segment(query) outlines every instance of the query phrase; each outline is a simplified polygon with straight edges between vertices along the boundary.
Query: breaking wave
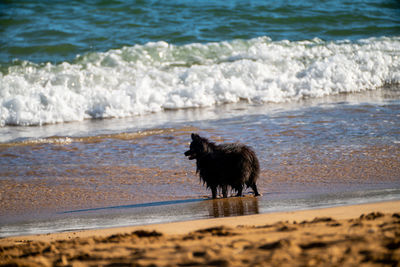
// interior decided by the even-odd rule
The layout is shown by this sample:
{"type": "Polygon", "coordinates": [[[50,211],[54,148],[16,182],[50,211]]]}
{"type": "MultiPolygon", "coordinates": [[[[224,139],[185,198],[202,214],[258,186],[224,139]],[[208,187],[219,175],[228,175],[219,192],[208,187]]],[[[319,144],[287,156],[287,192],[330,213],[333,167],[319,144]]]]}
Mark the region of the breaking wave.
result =
{"type": "Polygon", "coordinates": [[[356,42],[346,41],[327,42],[317,39],[306,41],[273,41],[266,36],[249,40],[240,40],[201,44],[196,43],[180,46],[159,42],[120,48],[101,53],[91,53],[78,57],[72,62],[64,62],[60,64],[37,64],[30,62],[15,62],[0,74],[0,125],[39,125],[98,118],[127,117],[166,110],[209,106],[245,100],[251,102],[284,102],[336,94],[358,92],[365,90],[374,90],[383,86],[400,82],[400,37],[385,37],[360,40],[356,42]]]}

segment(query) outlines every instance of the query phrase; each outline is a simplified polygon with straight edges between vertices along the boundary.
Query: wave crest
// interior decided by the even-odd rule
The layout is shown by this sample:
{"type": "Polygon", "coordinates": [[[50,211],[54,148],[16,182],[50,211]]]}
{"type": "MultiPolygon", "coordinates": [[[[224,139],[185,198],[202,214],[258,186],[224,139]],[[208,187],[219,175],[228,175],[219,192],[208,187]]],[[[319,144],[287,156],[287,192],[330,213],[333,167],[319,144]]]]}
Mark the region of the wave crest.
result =
{"type": "Polygon", "coordinates": [[[78,57],[72,63],[66,62],[56,65],[50,63],[39,65],[27,62],[9,67],[7,73],[0,75],[0,125],[38,125],[95,118],[125,117],[172,109],[200,107],[237,102],[244,99],[253,102],[280,102],[293,101],[307,97],[313,97],[378,89],[386,84],[400,83],[400,37],[371,38],[354,42],[347,41],[327,42],[317,39],[306,41],[273,41],[266,36],[255,39],[203,44],[192,44],[177,46],[163,42],[151,43],[118,49],[102,53],[92,53],[78,57]]]}

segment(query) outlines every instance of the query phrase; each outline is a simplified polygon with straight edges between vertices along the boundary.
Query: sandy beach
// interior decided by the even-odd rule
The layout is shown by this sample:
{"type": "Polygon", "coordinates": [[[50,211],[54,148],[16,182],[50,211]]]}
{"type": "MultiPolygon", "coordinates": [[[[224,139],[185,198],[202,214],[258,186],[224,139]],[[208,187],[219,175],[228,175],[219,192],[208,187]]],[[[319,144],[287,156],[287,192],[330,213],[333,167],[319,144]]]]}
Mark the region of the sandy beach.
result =
{"type": "Polygon", "coordinates": [[[0,239],[0,266],[6,266],[267,266],[322,266],[360,266],[381,265],[398,266],[400,261],[400,201],[386,202],[308,210],[200,220],[152,225],[38,235],[10,237],[0,239]]]}

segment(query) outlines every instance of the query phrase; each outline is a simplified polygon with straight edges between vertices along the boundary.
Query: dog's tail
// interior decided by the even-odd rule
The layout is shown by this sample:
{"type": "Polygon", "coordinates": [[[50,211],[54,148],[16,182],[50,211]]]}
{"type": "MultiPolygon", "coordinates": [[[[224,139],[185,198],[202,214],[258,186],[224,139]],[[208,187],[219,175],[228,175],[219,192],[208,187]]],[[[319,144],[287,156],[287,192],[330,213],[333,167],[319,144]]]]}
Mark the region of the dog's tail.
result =
{"type": "Polygon", "coordinates": [[[251,159],[250,159],[252,164],[250,165],[251,167],[250,174],[248,178],[248,183],[246,183],[247,187],[251,187],[256,184],[257,179],[259,178],[260,172],[260,165],[257,157],[255,153],[252,149],[250,149],[252,153],[250,153],[251,157],[251,159]]]}
{"type": "Polygon", "coordinates": [[[247,185],[247,187],[251,187],[253,189],[254,195],[254,196],[258,196],[262,195],[258,192],[258,189],[256,183],[257,179],[259,178],[260,172],[260,165],[255,153],[252,153],[252,160],[253,164],[252,165],[253,167],[249,177],[249,182],[247,185]]]}

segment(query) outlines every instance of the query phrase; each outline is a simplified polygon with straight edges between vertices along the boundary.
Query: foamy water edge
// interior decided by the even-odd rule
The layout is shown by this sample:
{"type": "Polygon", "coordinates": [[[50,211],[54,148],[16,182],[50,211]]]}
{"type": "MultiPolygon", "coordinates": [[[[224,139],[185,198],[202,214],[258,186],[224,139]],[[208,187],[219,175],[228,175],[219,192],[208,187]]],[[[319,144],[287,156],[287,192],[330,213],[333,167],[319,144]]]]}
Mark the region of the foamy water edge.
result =
{"type": "Polygon", "coordinates": [[[192,44],[177,46],[162,42],[131,46],[102,53],[92,53],[78,57],[72,62],[64,62],[60,64],[36,64],[29,62],[17,63],[9,68],[7,73],[0,74],[0,125],[39,125],[99,118],[126,117],[173,109],[204,107],[228,103],[235,103],[243,100],[262,103],[295,101],[300,99],[377,89],[388,84],[400,83],[400,37],[369,38],[355,42],[345,41],[327,42],[317,39],[306,41],[272,41],[267,36],[254,39],[202,44],[192,44]]]}

